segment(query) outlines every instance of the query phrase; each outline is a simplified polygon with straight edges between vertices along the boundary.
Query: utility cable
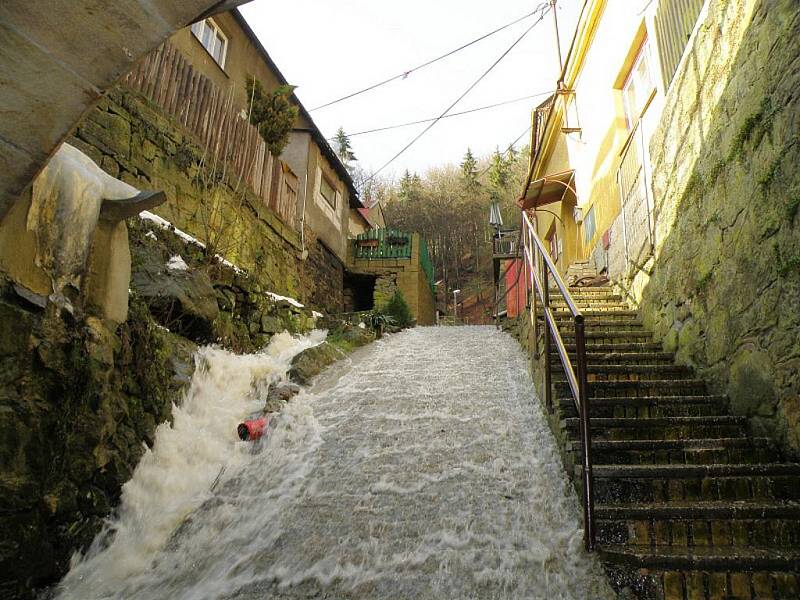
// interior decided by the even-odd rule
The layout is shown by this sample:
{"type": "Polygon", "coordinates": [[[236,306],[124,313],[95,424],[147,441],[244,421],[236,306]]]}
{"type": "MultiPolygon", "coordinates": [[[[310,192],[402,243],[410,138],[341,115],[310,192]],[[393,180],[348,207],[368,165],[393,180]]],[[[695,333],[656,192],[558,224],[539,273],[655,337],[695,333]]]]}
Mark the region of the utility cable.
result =
{"type": "MultiPolygon", "coordinates": [[[[500,155],[503,156],[512,150],[515,145],[526,135],[531,131],[532,125],[529,125],[500,155]]],[[[480,177],[486,174],[491,168],[491,164],[476,175],[476,178],[480,177]]]]}
{"type": "Polygon", "coordinates": [[[497,60],[449,106],[445,109],[441,115],[432,122],[416,136],[402,149],[381,167],[373,173],[370,179],[374,179],[378,174],[390,165],[410,148],[429,131],[472,91],[530,32],[541,22],[548,11],[549,4],[542,4],[537,10],[539,13],[539,18],[515,40],[509,48],[503,52],[497,60]]]}
{"type": "MultiPolygon", "coordinates": [[[[449,118],[471,114],[478,112],[508,105],[523,101],[528,100],[547,95],[551,95],[555,92],[550,91],[505,101],[460,112],[449,114],[441,118],[449,118]]],[[[399,124],[371,129],[347,134],[348,138],[412,126],[420,124],[429,123],[436,120],[436,117],[399,124]]],[[[337,138],[333,137],[328,140],[334,140],[337,138]]]]}
{"type": "Polygon", "coordinates": [[[401,73],[390,78],[321,105],[309,110],[311,112],[325,108],[381,87],[399,79],[405,79],[413,73],[443,60],[512,26],[533,16],[542,9],[537,7],[537,9],[501,27],[479,37],[459,47],[444,54],[401,73]]]}

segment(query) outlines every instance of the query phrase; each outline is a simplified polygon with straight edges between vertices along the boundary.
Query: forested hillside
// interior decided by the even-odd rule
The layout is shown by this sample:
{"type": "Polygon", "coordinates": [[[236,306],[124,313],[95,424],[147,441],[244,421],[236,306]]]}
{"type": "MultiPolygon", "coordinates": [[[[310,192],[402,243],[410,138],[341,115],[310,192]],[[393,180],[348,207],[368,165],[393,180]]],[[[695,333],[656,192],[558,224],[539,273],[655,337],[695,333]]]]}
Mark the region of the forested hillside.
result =
{"type": "Polygon", "coordinates": [[[460,165],[450,165],[432,169],[422,175],[406,172],[400,180],[381,186],[376,195],[383,204],[388,225],[393,228],[420,232],[427,239],[440,291],[449,293],[455,289],[461,289],[463,299],[480,294],[487,296],[492,287],[491,258],[491,240],[493,229],[488,222],[491,203],[497,201],[500,206],[505,228],[512,229],[518,226],[519,214],[515,201],[527,173],[528,151],[526,147],[519,151],[510,149],[504,153],[497,151],[488,157],[478,158],[468,149],[460,165]]]}

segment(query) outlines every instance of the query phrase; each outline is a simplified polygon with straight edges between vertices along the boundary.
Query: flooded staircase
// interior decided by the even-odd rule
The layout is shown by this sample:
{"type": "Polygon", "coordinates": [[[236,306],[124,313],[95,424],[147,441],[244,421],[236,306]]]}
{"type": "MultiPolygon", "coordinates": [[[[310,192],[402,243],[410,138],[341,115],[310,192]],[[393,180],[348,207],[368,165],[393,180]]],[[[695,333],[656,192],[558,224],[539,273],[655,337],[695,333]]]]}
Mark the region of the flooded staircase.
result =
{"type": "MultiPolygon", "coordinates": [[[[727,398],[709,393],[707,384],[688,367],[675,364],[675,355],[663,351],[660,343],[643,327],[638,318],[609,287],[571,287],[572,296],[585,317],[594,481],[597,548],[615,587],[626,597],[674,600],[800,599],[800,465],[788,462],[770,440],[752,435],[746,418],[730,415],[727,398]]],[[[581,481],[581,452],[578,415],[557,355],[553,349],[553,397],[567,461],[577,481],[581,481]]],[[[552,306],[567,348],[575,360],[576,345],[569,312],[561,298],[553,298],[552,306]]],[[[579,277],[592,279],[585,271],[579,277]]]]}

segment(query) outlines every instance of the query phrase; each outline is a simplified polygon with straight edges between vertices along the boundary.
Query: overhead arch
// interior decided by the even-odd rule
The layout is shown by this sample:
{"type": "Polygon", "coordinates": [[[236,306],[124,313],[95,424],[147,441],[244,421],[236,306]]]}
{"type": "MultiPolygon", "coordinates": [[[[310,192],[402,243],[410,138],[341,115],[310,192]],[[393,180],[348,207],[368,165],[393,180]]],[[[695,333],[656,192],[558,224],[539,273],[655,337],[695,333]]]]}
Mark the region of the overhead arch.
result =
{"type": "Polygon", "coordinates": [[[247,0],[3,0],[0,4],[0,220],[84,115],[95,106],[105,90],[131,69],[135,62],[167,39],[176,31],[201,18],[244,4],[247,0]]]}

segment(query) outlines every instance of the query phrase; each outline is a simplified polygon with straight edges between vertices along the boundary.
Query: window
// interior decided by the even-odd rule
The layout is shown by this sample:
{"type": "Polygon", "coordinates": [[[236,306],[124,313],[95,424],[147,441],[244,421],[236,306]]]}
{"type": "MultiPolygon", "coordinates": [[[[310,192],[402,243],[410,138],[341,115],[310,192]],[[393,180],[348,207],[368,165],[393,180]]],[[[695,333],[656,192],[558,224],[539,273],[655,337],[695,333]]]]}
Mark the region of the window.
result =
{"type": "Polygon", "coordinates": [[[686,48],[692,32],[700,16],[705,0],[661,0],[658,5],[654,20],[658,48],[662,72],[662,77],[665,89],[669,88],[686,48]]]}
{"type": "Polygon", "coordinates": [[[588,212],[585,217],[583,225],[584,229],[584,241],[588,244],[593,238],[596,232],[596,223],[594,209],[594,205],[588,212]]]}
{"type": "Polygon", "coordinates": [[[206,19],[206,20],[194,23],[191,28],[193,34],[209,53],[219,66],[224,69],[227,50],[228,41],[226,37],[212,19],[206,19]]]}
{"type": "Polygon", "coordinates": [[[323,174],[320,183],[320,193],[322,196],[333,209],[337,209],[336,202],[336,193],[335,189],[323,174]]]}
{"type": "Polygon", "coordinates": [[[655,86],[652,75],[649,43],[645,40],[623,88],[623,100],[626,119],[629,130],[632,130],[637,123],[648,101],[655,86]]]}

